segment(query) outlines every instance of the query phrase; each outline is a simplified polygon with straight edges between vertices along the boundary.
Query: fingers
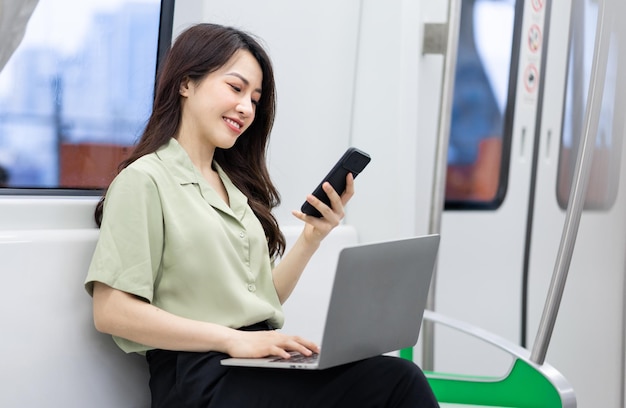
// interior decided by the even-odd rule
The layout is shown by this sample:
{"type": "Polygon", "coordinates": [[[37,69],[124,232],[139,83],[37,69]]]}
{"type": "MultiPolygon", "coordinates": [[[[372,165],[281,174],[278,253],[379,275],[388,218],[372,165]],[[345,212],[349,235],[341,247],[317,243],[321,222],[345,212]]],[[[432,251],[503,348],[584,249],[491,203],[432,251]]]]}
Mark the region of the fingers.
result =
{"type": "Polygon", "coordinates": [[[281,338],[280,338],[275,346],[278,353],[281,357],[286,358],[290,357],[292,355],[288,352],[297,352],[307,356],[319,352],[319,348],[316,344],[312,342],[297,336],[289,336],[285,335],[275,332],[275,334],[279,334],[281,338]]]}
{"type": "Polygon", "coordinates": [[[296,336],[295,338],[297,343],[301,349],[299,350],[295,350],[303,354],[308,355],[312,354],[313,353],[319,353],[320,350],[318,345],[315,343],[311,341],[296,336]]]}
{"type": "Polygon", "coordinates": [[[341,207],[345,206],[354,194],[354,179],[353,174],[349,172],[346,177],[346,186],[344,191],[340,196],[328,182],[325,182],[322,187],[330,199],[332,208],[341,207]]]}
{"type": "Polygon", "coordinates": [[[341,196],[341,200],[344,207],[347,203],[353,196],[355,192],[354,185],[354,177],[352,173],[348,173],[347,177],[346,178],[346,188],[344,192],[341,196]]]}
{"type": "Polygon", "coordinates": [[[339,225],[345,215],[344,208],[354,194],[354,178],[351,172],[346,177],[346,188],[340,196],[328,182],[323,183],[322,186],[330,201],[330,205],[327,205],[316,197],[312,195],[307,195],[307,201],[315,208],[319,211],[322,216],[321,218],[310,216],[295,210],[291,212],[294,216],[307,224],[307,228],[305,228],[305,235],[308,240],[318,242],[328,235],[332,229],[339,225]]]}
{"type": "MultiPolygon", "coordinates": [[[[313,195],[308,195],[306,198],[307,202],[309,203],[320,212],[321,218],[305,214],[300,211],[292,210],[292,214],[301,220],[309,224],[318,229],[322,230],[331,229],[339,224],[339,221],[343,218],[344,214],[343,206],[340,201],[333,203],[331,197],[331,206],[326,205],[326,204],[313,195]]],[[[326,186],[326,182],[323,187],[324,189],[328,188],[331,190],[326,194],[332,194],[334,191],[330,185],[326,186]]],[[[334,195],[338,197],[335,191],[334,195]]]]}
{"type": "Polygon", "coordinates": [[[321,213],[323,218],[329,221],[335,227],[344,216],[344,206],[340,197],[331,185],[326,181],[322,186],[330,201],[330,205],[327,205],[323,202],[312,195],[307,196],[307,200],[321,213]]]}
{"type": "Polygon", "coordinates": [[[235,344],[231,344],[231,348],[227,353],[234,357],[256,357],[277,356],[283,358],[288,358],[291,356],[290,352],[298,352],[306,356],[319,352],[319,348],[315,343],[297,336],[286,335],[277,331],[266,331],[244,332],[237,333],[241,336],[242,341],[235,344]]]}
{"type": "MultiPolygon", "coordinates": [[[[330,201],[330,207],[316,197],[312,195],[307,196],[307,201],[322,214],[324,218],[331,220],[334,218],[338,221],[344,217],[344,207],[353,196],[354,194],[354,178],[351,172],[346,175],[346,186],[344,191],[340,196],[329,182],[323,182],[322,187],[330,201]]],[[[307,217],[295,215],[299,218],[303,219],[307,217]]]]}
{"type": "Polygon", "coordinates": [[[302,354],[306,356],[310,356],[311,354],[319,352],[319,347],[315,344],[309,341],[299,337],[295,336],[291,336],[286,339],[285,343],[283,343],[277,347],[279,350],[280,355],[284,358],[287,358],[292,355],[288,352],[297,352],[302,354]]]}

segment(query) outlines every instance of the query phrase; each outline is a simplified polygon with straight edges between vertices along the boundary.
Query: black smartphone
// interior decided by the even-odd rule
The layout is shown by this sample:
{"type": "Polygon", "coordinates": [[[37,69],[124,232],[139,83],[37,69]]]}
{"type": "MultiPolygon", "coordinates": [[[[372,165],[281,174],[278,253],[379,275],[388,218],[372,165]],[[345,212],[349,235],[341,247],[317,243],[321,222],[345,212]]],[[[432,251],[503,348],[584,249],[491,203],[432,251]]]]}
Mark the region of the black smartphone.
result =
{"type": "MultiPolygon", "coordinates": [[[[346,178],[348,173],[352,173],[355,178],[367,165],[371,159],[368,154],[354,147],[350,147],[337,162],[331,170],[315,189],[312,194],[326,204],[330,206],[330,199],[322,188],[323,183],[328,181],[337,193],[340,195],[346,190],[346,178]]],[[[300,210],[305,214],[317,217],[323,216],[319,211],[306,201],[305,201],[300,210]]]]}

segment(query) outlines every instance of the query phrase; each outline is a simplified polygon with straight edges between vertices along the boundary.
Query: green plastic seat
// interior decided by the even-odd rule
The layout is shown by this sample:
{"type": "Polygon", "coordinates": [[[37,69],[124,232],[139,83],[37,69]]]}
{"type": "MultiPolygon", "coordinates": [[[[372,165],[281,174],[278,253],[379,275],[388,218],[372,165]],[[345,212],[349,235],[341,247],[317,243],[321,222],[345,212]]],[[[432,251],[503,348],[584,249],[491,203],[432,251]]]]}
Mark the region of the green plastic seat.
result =
{"type": "MultiPolygon", "coordinates": [[[[443,325],[472,336],[501,349],[513,357],[513,363],[509,372],[502,378],[476,377],[446,373],[424,372],[442,408],[473,407],[545,408],[576,408],[576,398],[572,387],[560,372],[547,363],[537,365],[531,361],[529,351],[505,339],[466,323],[427,310],[424,314],[424,320],[443,325]]],[[[401,350],[401,357],[412,359],[412,349],[401,350]]]]}

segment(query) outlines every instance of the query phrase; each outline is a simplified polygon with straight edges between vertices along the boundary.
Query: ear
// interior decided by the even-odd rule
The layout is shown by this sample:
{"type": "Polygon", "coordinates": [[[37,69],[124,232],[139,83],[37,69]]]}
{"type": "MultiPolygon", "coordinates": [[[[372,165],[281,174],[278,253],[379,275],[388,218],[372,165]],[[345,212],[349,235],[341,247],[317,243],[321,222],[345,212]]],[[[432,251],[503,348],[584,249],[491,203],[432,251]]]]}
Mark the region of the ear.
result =
{"type": "Polygon", "coordinates": [[[186,97],[189,95],[190,89],[191,79],[187,76],[185,76],[181,81],[181,82],[179,86],[179,94],[182,96],[186,97]]]}

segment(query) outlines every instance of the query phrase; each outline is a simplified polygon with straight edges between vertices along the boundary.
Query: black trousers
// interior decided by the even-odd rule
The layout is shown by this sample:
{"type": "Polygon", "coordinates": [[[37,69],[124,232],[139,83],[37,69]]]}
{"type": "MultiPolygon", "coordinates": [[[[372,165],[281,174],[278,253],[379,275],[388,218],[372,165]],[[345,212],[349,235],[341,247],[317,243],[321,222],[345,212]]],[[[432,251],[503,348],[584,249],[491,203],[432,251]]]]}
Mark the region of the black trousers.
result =
{"type": "Polygon", "coordinates": [[[150,386],[153,408],[184,408],[295,407],[327,408],[334,407],[412,407],[439,407],[429,385],[420,368],[412,362],[392,356],[380,356],[323,370],[301,370],[234,367],[221,366],[220,360],[227,358],[226,354],[215,352],[198,353],[153,350],[146,353],[150,371],[150,386]]]}

